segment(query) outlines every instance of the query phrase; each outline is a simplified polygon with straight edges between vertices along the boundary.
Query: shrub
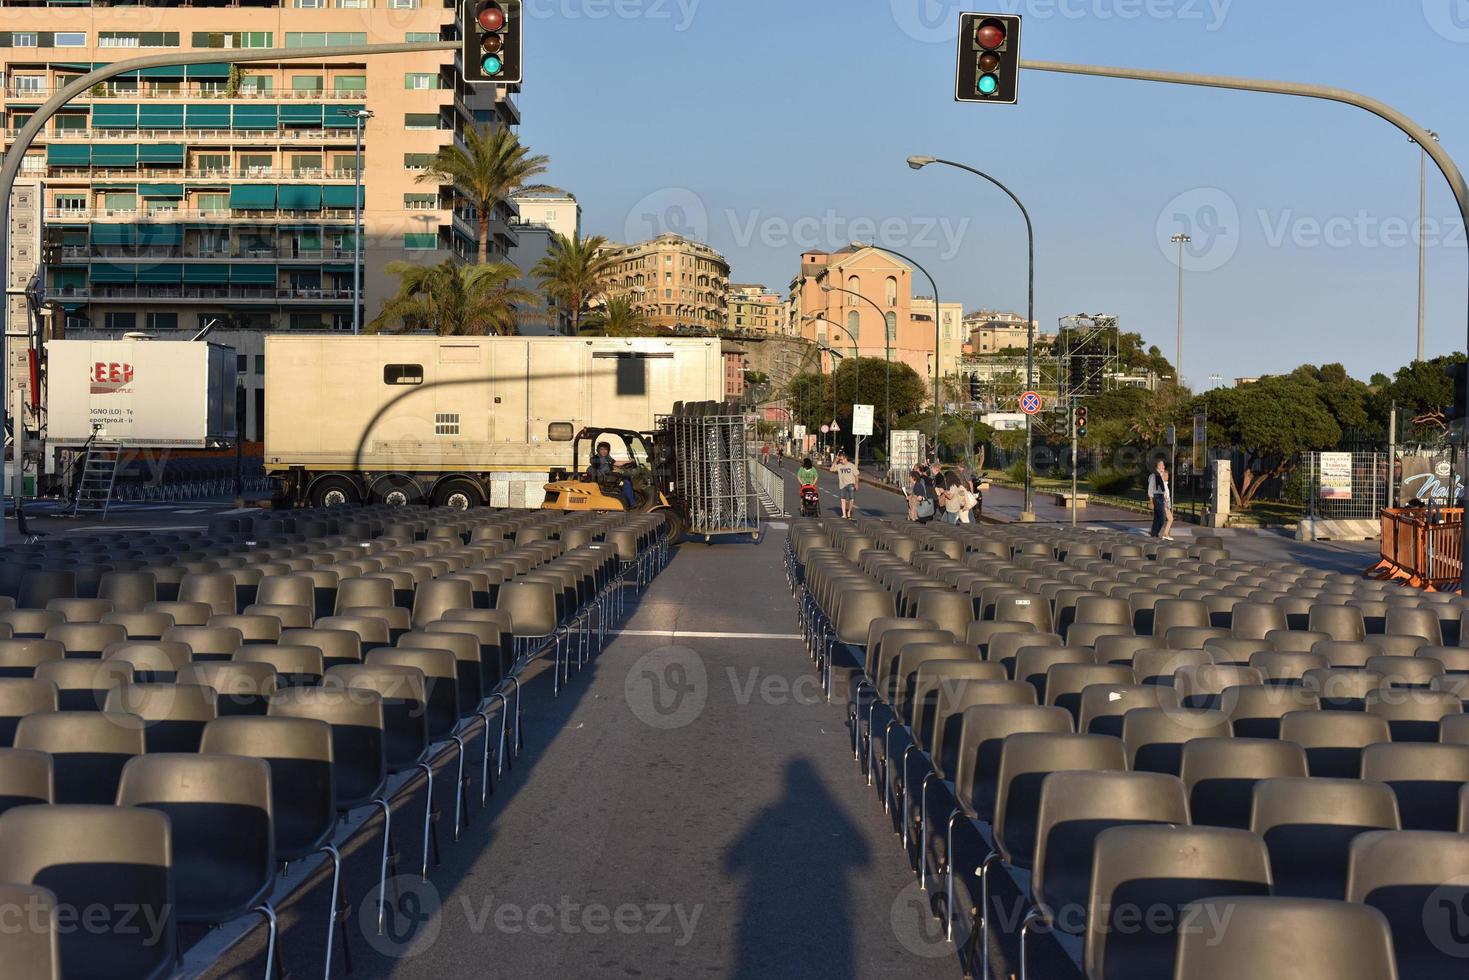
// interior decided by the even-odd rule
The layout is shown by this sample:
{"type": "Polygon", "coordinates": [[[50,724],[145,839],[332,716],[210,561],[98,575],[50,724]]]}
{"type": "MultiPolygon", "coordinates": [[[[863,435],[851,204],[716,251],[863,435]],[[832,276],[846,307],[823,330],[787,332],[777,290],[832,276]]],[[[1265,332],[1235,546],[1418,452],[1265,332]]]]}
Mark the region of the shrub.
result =
{"type": "Polygon", "coordinates": [[[1021,458],[1008,465],[1003,471],[1008,479],[1015,483],[1023,484],[1026,477],[1026,468],[1024,459],[1021,458]]]}
{"type": "Polygon", "coordinates": [[[1133,487],[1137,475],[1131,471],[1110,469],[1100,469],[1089,476],[1089,483],[1093,493],[1117,496],[1125,495],[1133,487]]]}

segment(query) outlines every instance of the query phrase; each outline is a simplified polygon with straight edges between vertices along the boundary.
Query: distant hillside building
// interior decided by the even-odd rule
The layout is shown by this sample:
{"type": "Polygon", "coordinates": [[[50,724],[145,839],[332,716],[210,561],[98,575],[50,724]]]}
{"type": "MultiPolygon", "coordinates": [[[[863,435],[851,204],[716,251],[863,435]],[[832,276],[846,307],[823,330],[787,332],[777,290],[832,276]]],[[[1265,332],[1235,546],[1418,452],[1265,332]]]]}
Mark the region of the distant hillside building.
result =
{"type": "Polygon", "coordinates": [[[725,328],[727,321],[729,264],[719,252],[707,245],[670,233],[648,241],[632,244],[609,243],[605,251],[615,262],[606,279],[607,292],[612,295],[627,295],[655,329],[678,332],[709,331],[725,328]]]}
{"type": "Polygon", "coordinates": [[[784,335],[788,332],[787,307],[785,299],[762,284],[736,284],[730,286],[728,301],[728,325],[731,330],[777,335],[784,335]]]}

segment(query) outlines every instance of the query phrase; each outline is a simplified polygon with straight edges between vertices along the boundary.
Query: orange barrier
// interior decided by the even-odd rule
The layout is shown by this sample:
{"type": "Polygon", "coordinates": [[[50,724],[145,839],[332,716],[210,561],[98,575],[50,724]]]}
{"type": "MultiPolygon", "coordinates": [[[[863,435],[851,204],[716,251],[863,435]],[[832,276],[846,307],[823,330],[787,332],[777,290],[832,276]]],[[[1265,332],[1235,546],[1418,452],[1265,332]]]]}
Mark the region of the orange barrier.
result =
{"type": "Polygon", "coordinates": [[[1432,520],[1428,508],[1385,508],[1381,510],[1380,562],[1363,574],[1368,577],[1403,580],[1409,585],[1430,591],[1457,590],[1462,577],[1462,554],[1465,512],[1463,508],[1442,508],[1432,510],[1432,520]]]}

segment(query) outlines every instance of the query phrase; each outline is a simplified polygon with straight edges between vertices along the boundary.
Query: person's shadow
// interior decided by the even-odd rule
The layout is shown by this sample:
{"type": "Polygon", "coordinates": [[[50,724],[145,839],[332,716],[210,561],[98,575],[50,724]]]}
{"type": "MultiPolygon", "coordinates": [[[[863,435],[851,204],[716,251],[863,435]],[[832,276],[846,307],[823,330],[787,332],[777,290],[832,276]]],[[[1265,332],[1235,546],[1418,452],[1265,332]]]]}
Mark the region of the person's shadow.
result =
{"type": "Polygon", "coordinates": [[[732,977],[738,980],[771,980],[775,978],[849,978],[855,974],[854,923],[849,876],[870,862],[869,849],[859,830],[846,819],[839,804],[827,793],[817,772],[807,758],[796,758],[787,765],[781,798],[761,812],[729,848],[724,863],[724,872],[747,878],[737,936],[737,958],[732,977]]]}

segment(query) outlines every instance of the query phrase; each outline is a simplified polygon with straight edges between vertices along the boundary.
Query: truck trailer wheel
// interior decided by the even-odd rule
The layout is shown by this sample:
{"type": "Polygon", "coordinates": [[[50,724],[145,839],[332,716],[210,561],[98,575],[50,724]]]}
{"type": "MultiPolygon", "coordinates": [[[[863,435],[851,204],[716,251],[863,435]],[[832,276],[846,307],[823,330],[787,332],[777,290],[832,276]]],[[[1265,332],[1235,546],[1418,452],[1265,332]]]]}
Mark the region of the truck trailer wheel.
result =
{"type": "Polygon", "coordinates": [[[454,479],[445,482],[436,489],[433,498],[434,507],[445,507],[458,511],[465,511],[484,505],[484,498],[480,490],[472,481],[465,479],[454,479]]]}
{"type": "Polygon", "coordinates": [[[393,507],[402,507],[421,503],[421,494],[417,485],[407,478],[389,476],[380,479],[373,484],[371,496],[374,502],[393,507]]]}
{"type": "Polygon", "coordinates": [[[313,507],[337,507],[353,505],[359,503],[360,495],[354,483],[345,477],[329,476],[318,480],[312,485],[309,496],[313,507]]]}

